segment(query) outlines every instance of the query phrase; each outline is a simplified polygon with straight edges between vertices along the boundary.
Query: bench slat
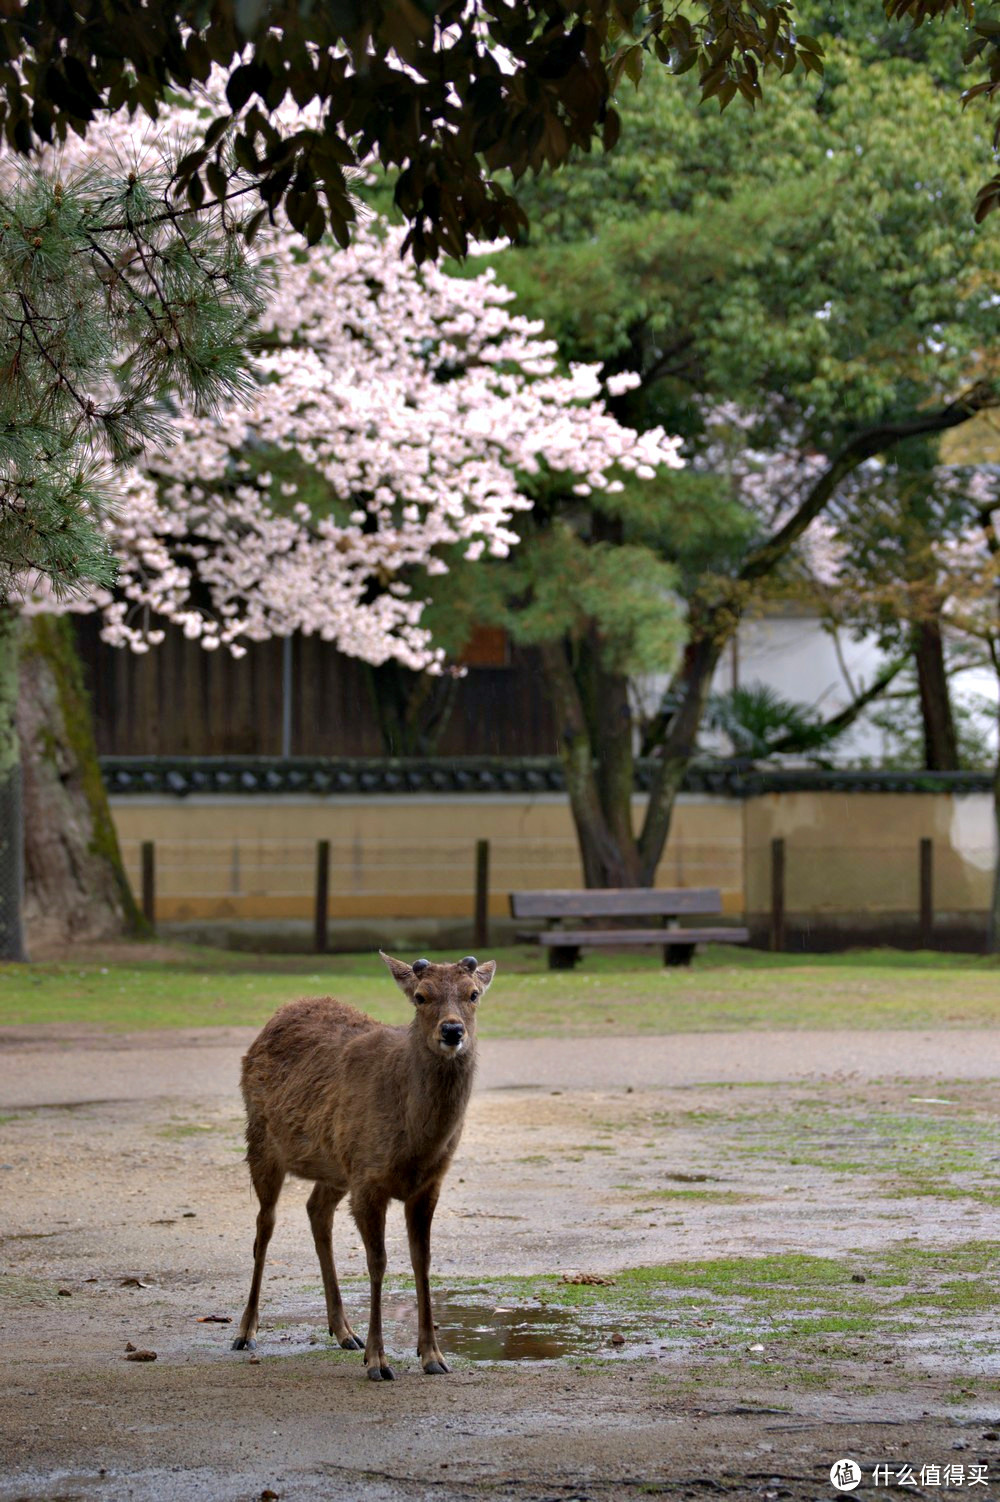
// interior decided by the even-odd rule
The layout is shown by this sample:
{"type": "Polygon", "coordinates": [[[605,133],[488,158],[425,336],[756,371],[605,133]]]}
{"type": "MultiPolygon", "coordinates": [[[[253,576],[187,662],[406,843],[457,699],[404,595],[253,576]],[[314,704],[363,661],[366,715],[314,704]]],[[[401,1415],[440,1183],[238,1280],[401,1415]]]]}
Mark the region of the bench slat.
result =
{"type": "Polygon", "coordinates": [[[543,890],[510,893],[511,916],[517,919],[538,918],[636,916],[649,915],[712,914],[721,912],[721,891],[713,888],[656,889],[643,888],[609,889],[588,890],[543,890]]]}
{"type": "Polygon", "coordinates": [[[609,945],[647,945],[668,946],[703,943],[749,943],[749,929],[727,925],[726,927],[696,928],[628,929],[550,930],[536,935],[538,942],[547,947],[595,947],[609,945]]]}

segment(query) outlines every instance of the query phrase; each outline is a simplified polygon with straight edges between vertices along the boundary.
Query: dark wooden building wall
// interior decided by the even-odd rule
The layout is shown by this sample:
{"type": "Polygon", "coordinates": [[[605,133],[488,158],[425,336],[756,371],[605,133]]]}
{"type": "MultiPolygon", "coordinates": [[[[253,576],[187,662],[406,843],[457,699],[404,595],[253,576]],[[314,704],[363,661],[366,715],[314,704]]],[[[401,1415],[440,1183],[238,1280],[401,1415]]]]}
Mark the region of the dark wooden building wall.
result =
{"type": "MultiPolygon", "coordinates": [[[[80,617],[78,623],[78,641],[94,703],[98,751],[106,755],[280,755],[283,719],[282,642],[250,644],[246,656],[238,660],[221,651],[208,652],[171,629],[162,645],[140,655],[101,643],[95,617],[80,617]]],[[[552,755],[558,751],[554,718],[534,652],[511,647],[507,667],[472,667],[457,684],[452,710],[435,749],[442,755],[552,755]]],[[[379,756],[387,754],[375,712],[369,668],[316,638],[293,639],[291,754],[309,756],[379,756]]]]}

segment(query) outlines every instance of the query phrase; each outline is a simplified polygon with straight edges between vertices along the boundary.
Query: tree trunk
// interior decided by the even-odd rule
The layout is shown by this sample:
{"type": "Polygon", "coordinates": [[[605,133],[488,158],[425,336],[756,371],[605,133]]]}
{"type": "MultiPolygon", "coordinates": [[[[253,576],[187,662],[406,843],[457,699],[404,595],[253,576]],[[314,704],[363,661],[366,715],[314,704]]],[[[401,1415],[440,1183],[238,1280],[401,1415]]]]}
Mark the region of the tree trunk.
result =
{"type": "Polygon", "coordinates": [[[715,670],[725,643],[724,637],[706,632],[694,635],[686,647],[683,662],[675,681],[682,694],[679,708],[662,727],[662,750],[652,788],[639,844],[641,858],[640,881],[651,886],[668,837],[676,800],[688,768],[694,756],[705,707],[715,670]]]}
{"type": "Polygon", "coordinates": [[[432,756],[454,708],[458,679],[451,674],[434,675],[411,670],[391,660],[376,666],[368,666],[366,670],[371,698],[379,728],[385,754],[392,756],[432,756]]]}
{"type": "Polygon", "coordinates": [[[587,887],[653,886],[669,832],[674,805],[695,750],[709,689],[725,641],[707,632],[691,639],[675,681],[683,696],[679,710],[660,726],[656,744],[663,747],[640,839],[634,838],[631,803],[634,780],[631,716],[628,705],[626,679],[600,667],[599,644],[591,641],[578,646],[579,670],[574,674],[564,642],[542,644],[541,653],[544,671],[556,707],[560,729],[560,750],[587,887]]]}
{"type": "Polygon", "coordinates": [[[24,824],[22,798],[22,776],[17,723],[19,622],[17,612],[0,604],[0,961],[18,961],[26,959],[23,930],[24,860],[24,824]]]}
{"type": "MultiPolygon", "coordinates": [[[[610,820],[601,798],[601,787],[595,767],[595,749],[564,641],[545,643],[540,648],[543,669],[556,709],[560,735],[559,747],[580,854],[585,885],[589,888],[638,886],[637,850],[629,828],[627,841],[621,837],[620,813],[617,822],[610,820]]],[[[621,767],[602,769],[602,779],[621,786],[621,767]]],[[[612,737],[612,744],[604,748],[611,757],[622,749],[622,739],[612,737]]],[[[631,748],[628,744],[628,775],[631,780],[631,748]]]]}
{"type": "Polygon", "coordinates": [[[594,759],[594,774],[597,796],[608,834],[618,853],[615,864],[624,875],[612,884],[626,886],[639,885],[638,852],[634,831],[632,803],[635,779],[632,714],[628,696],[628,681],[624,674],[605,668],[602,659],[602,643],[592,629],[578,645],[575,677],[580,691],[580,700],[594,759]]]}
{"type": "Polygon", "coordinates": [[[925,748],[925,763],[927,770],[959,771],[958,743],[952,709],[940,621],[935,617],[928,617],[915,623],[913,630],[913,650],[916,663],[925,748]]]}
{"type": "Polygon", "coordinates": [[[144,927],[123,869],[118,843],[97,760],[90,709],[69,619],[41,616],[22,623],[20,683],[17,724],[23,750],[23,789],[26,831],[25,892],[25,922],[33,948],[57,948],[74,941],[92,941],[141,932],[144,927]]]}

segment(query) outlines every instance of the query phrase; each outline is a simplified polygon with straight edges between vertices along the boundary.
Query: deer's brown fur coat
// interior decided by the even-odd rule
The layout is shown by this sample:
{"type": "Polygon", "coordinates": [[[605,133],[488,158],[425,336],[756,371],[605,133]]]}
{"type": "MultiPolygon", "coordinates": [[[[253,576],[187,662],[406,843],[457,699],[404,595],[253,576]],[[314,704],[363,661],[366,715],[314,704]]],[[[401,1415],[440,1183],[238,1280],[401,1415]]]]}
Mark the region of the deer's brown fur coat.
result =
{"type": "Polygon", "coordinates": [[[452,966],[419,961],[412,966],[382,955],[397,982],[415,1006],[409,1027],[390,1027],[329,996],[290,1002],[270,1019],[243,1059],[242,1085],[247,1111],[247,1158],[259,1205],[252,1285],[235,1348],[253,1347],[266,1248],[273,1230],[277,1200],[287,1173],[316,1182],[307,1207],[324,1282],[330,1332],[348,1349],[362,1346],[344,1315],[332,1254],[332,1221],[337,1204],[347,1194],[367,1252],[372,1306],[364,1359],[370,1378],[392,1379],[381,1339],[381,1286],[385,1268],[384,1223],[390,1198],[404,1203],[418,1301],[418,1353],[426,1373],[448,1371],[435,1339],[429,1289],[430,1227],[441,1183],[458,1145],[475,1070],[475,1007],[494,975],[494,961],[481,966],[471,957],[452,966]]]}

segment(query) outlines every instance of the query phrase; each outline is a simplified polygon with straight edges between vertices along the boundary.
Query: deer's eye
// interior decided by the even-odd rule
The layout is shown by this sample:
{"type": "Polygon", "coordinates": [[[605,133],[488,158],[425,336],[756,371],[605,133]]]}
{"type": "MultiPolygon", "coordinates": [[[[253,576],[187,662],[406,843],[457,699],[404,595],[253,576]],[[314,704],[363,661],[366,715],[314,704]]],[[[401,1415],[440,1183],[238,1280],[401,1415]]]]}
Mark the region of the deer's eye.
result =
{"type": "Polygon", "coordinates": [[[418,992],[414,994],[413,1000],[416,1004],[421,1005],[425,1003],[428,999],[425,994],[418,992]]]}
{"type": "Polygon", "coordinates": [[[471,1003],[475,1003],[478,999],[480,993],[478,991],[474,991],[470,993],[469,1000],[471,1003]]]}

